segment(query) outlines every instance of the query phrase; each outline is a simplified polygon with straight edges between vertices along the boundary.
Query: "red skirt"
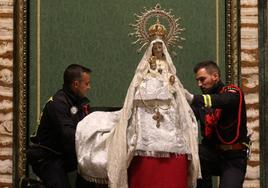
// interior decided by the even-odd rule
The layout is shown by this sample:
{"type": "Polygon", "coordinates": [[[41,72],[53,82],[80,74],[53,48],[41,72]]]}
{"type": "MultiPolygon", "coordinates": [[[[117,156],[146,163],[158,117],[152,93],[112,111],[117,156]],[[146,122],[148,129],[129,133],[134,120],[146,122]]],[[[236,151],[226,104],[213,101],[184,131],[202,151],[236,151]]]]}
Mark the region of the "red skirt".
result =
{"type": "Polygon", "coordinates": [[[172,155],[168,158],[143,157],[139,156],[134,157],[128,170],[129,188],[187,188],[187,178],[188,164],[187,155],[172,155]]]}

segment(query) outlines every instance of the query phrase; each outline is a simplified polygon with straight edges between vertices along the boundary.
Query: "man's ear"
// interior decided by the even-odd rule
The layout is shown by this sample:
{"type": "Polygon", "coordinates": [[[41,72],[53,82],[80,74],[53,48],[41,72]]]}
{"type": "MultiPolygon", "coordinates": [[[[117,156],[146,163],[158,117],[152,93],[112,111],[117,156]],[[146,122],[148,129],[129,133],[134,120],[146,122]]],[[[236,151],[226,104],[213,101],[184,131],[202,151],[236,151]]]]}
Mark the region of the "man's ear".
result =
{"type": "Polygon", "coordinates": [[[77,88],[79,84],[77,80],[73,81],[72,84],[73,88],[77,88]]]}
{"type": "Polygon", "coordinates": [[[213,75],[213,79],[216,81],[218,81],[220,79],[219,74],[218,72],[215,72],[211,75],[213,75]]]}

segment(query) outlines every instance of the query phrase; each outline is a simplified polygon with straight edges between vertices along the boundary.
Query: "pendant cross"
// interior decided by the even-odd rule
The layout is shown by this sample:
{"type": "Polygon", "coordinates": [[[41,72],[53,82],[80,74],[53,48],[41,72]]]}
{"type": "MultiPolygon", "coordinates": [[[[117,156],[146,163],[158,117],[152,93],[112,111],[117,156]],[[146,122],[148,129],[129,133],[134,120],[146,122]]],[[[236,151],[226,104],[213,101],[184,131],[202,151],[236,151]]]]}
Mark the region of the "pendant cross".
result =
{"type": "Polygon", "coordinates": [[[156,127],[159,128],[160,124],[160,121],[164,120],[163,119],[163,115],[157,110],[153,116],[152,118],[156,121],[157,121],[156,127]]]}

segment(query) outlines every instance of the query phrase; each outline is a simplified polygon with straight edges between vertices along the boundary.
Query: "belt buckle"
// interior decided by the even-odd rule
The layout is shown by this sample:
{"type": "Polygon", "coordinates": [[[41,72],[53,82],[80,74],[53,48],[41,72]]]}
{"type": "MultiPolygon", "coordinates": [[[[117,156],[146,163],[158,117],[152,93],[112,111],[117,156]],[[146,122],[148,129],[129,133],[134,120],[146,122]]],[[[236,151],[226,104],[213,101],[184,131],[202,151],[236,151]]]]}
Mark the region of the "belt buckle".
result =
{"type": "Polygon", "coordinates": [[[218,146],[220,147],[219,148],[224,151],[229,151],[236,150],[236,149],[235,145],[231,145],[223,144],[218,146]]]}
{"type": "Polygon", "coordinates": [[[219,144],[219,149],[223,151],[233,150],[232,149],[232,145],[225,145],[221,144],[220,146],[219,144]]]}
{"type": "Polygon", "coordinates": [[[232,150],[233,150],[233,145],[225,145],[226,148],[225,151],[232,150]]]}

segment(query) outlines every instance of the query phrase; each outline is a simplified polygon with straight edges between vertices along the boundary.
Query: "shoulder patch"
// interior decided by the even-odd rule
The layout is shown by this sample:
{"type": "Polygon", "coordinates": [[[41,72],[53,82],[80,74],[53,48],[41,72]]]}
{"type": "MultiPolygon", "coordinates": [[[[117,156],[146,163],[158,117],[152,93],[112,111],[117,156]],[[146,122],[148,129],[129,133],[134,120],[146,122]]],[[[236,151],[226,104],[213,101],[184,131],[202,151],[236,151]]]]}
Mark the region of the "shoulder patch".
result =
{"type": "Polygon", "coordinates": [[[48,102],[53,101],[53,97],[52,96],[46,101],[48,102]]]}
{"type": "Polygon", "coordinates": [[[229,86],[224,87],[224,92],[236,93],[240,93],[241,91],[239,87],[235,85],[231,84],[232,85],[227,85],[229,86]]]}

